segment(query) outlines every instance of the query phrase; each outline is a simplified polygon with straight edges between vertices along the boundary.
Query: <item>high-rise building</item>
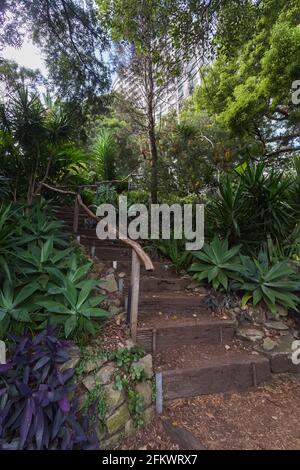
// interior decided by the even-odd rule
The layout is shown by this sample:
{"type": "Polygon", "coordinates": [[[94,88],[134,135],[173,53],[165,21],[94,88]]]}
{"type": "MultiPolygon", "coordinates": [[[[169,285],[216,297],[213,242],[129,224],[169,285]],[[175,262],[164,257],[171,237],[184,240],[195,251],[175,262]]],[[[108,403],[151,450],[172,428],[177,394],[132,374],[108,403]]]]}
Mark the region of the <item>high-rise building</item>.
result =
{"type": "MultiPolygon", "coordinates": [[[[192,95],[195,87],[196,86],[201,84],[200,63],[198,57],[196,57],[184,64],[180,76],[172,78],[168,82],[158,89],[157,97],[157,101],[155,105],[155,115],[158,120],[165,114],[169,112],[170,110],[175,109],[178,115],[180,109],[186,98],[192,95]]],[[[139,103],[141,108],[143,107],[143,94],[133,73],[129,73],[119,76],[114,80],[112,90],[134,98],[135,103],[139,103]]]]}

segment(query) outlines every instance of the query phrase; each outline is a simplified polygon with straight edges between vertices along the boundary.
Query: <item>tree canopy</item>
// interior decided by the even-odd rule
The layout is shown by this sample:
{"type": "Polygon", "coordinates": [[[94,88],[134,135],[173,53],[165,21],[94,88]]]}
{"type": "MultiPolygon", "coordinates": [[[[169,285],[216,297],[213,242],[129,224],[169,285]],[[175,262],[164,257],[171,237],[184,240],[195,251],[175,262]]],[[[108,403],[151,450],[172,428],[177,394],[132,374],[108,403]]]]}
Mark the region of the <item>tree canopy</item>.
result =
{"type": "Polygon", "coordinates": [[[219,123],[230,129],[234,135],[251,136],[260,144],[261,156],[272,157],[300,150],[300,110],[292,101],[292,85],[300,76],[299,52],[300,48],[300,31],[299,27],[300,13],[298,0],[263,0],[256,2],[250,0],[236,1],[227,2],[219,14],[217,34],[215,38],[216,52],[216,60],[203,73],[203,83],[198,93],[198,107],[206,107],[215,116],[219,123]]]}

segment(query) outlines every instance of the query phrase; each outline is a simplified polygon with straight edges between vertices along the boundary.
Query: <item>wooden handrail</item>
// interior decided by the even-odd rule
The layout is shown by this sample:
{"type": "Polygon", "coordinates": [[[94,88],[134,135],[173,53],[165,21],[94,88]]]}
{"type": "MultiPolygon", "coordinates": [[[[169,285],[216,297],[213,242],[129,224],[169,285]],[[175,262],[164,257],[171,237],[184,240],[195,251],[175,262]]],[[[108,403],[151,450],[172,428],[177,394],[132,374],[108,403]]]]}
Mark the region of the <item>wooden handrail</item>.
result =
{"type": "MultiPolygon", "coordinates": [[[[119,239],[134,250],[147,271],[151,271],[155,269],[150,258],[145,252],[142,248],[138,242],[129,239],[116,229],[108,224],[108,230],[113,233],[116,238],[119,239]]],[[[85,211],[89,216],[95,220],[99,221],[99,219],[83,202],[80,194],[77,194],[77,199],[79,204],[85,211]]]]}
{"type": "MultiPolygon", "coordinates": [[[[129,239],[121,233],[116,229],[108,225],[108,229],[113,233],[114,233],[116,238],[119,239],[128,246],[129,246],[135,251],[143,265],[147,271],[153,271],[154,267],[152,262],[150,258],[140,245],[139,243],[133,240],[129,239]]],[[[80,194],[72,191],[66,191],[61,189],[55,188],[45,183],[41,185],[50,190],[62,194],[75,196],[78,204],[87,214],[91,218],[99,222],[99,219],[83,202],[80,194]]],[[[74,219],[74,227],[75,229],[78,225],[74,219]]],[[[76,214],[76,207],[75,209],[75,214],[78,218],[78,214],[76,214]]]]}
{"type": "MultiPolygon", "coordinates": [[[[132,256],[130,292],[130,329],[133,340],[136,341],[137,334],[138,314],[139,295],[140,287],[140,264],[142,263],[147,271],[153,271],[154,267],[150,258],[136,241],[130,240],[115,228],[108,224],[108,229],[116,238],[121,240],[121,241],[132,248],[132,256]]],[[[53,187],[43,182],[42,185],[49,190],[62,194],[75,196],[74,218],[73,225],[74,232],[77,233],[78,229],[79,215],[79,208],[81,207],[89,217],[98,222],[100,220],[84,203],[80,194],[72,191],[67,191],[53,187]]]]}

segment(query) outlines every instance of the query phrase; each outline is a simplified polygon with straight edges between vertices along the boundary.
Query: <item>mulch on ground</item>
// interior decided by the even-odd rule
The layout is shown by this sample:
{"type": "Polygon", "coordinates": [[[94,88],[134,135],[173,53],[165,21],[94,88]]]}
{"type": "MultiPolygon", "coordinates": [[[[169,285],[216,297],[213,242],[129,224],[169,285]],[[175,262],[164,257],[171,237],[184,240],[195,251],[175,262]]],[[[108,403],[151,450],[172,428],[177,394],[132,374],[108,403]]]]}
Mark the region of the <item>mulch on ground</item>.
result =
{"type": "MultiPolygon", "coordinates": [[[[244,392],[208,395],[189,399],[172,401],[165,408],[164,417],[168,418],[173,425],[189,430],[207,450],[295,450],[300,449],[300,395],[299,391],[300,377],[289,375],[281,375],[275,377],[272,382],[255,390],[249,390],[244,392]]],[[[129,439],[123,441],[121,450],[131,449],[160,450],[177,449],[165,432],[159,420],[155,419],[152,424],[129,439]]]]}
{"type": "Polygon", "coordinates": [[[271,384],[266,385],[255,390],[246,392],[205,396],[187,400],[178,400],[170,404],[166,413],[170,418],[172,422],[177,421],[179,426],[184,426],[198,438],[207,449],[274,449],[291,450],[300,448],[300,398],[299,389],[300,381],[299,377],[283,375],[275,377],[271,384]]]}
{"type": "Polygon", "coordinates": [[[139,431],[134,435],[124,440],[118,450],[177,450],[180,448],[174,443],[173,443],[167,434],[159,418],[155,418],[152,423],[143,429],[139,431]]]}

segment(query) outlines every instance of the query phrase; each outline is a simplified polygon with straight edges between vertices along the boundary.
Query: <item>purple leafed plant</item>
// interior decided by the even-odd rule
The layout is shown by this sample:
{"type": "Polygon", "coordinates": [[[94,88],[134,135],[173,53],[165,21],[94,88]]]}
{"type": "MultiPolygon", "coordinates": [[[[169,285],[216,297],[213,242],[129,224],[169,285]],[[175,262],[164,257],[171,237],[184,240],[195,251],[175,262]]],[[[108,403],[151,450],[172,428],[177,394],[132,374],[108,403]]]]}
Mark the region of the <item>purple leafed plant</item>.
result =
{"type": "Polygon", "coordinates": [[[94,449],[98,447],[95,434],[89,435],[87,419],[83,418],[83,424],[79,423],[76,413],[76,403],[72,398],[75,394],[76,385],[72,381],[75,370],[71,369],[61,372],[58,367],[70,359],[67,350],[71,344],[56,337],[54,327],[49,327],[33,338],[30,334],[22,337],[12,336],[8,363],[0,366],[0,450],[13,449],[17,450],[26,449],[60,449],[64,450],[79,449],[94,449]]]}

